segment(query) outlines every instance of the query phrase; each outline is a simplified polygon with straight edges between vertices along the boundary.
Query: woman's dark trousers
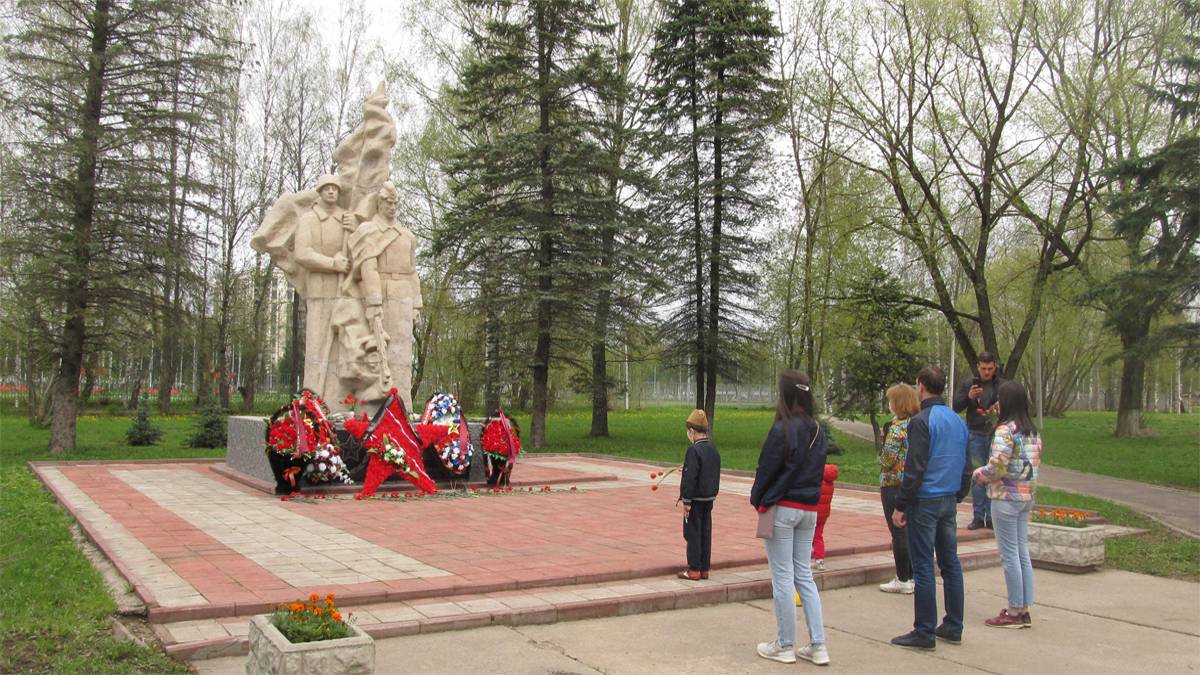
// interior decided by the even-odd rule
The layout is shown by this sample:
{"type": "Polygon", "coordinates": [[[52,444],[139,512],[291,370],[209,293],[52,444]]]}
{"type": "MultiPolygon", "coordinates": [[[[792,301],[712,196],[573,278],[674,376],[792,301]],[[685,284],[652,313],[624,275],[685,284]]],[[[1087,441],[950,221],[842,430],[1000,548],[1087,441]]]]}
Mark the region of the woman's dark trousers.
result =
{"type": "Polygon", "coordinates": [[[897,579],[901,581],[908,581],[912,579],[912,570],[908,549],[907,536],[904,528],[898,528],[893,524],[892,517],[895,507],[895,503],[899,490],[899,486],[887,486],[880,489],[881,500],[885,517],[891,536],[891,541],[897,579]]]}

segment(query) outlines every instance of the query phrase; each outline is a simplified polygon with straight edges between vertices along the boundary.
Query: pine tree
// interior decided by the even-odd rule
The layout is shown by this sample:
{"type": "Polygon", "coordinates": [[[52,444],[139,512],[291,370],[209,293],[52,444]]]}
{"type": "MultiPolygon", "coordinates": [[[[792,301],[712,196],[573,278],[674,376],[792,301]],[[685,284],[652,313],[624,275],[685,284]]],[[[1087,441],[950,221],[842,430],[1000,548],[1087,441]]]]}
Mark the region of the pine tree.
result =
{"type": "Polygon", "coordinates": [[[223,67],[210,30],[213,8],[204,0],[63,0],[55,3],[17,2],[15,31],[6,41],[4,53],[12,94],[10,103],[26,126],[19,182],[37,207],[22,215],[19,234],[7,243],[32,266],[38,291],[56,309],[50,323],[57,370],[52,389],[50,452],[59,453],[75,448],[80,376],[85,358],[107,331],[146,329],[143,318],[161,301],[164,254],[174,255],[180,241],[177,213],[165,214],[168,203],[175,207],[177,186],[163,174],[175,175],[155,150],[166,140],[180,136],[204,119],[170,99],[174,84],[186,73],[216,73],[223,67]],[[101,321],[115,314],[120,320],[101,321]]]}
{"type": "Polygon", "coordinates": [[[1087,294],[1104,309],[1107,324],[1122,341],[1122,367],[1116,435],[1129,437],[1141,434],[1141,417],[1146,361],[1164,348],[1177,348],[1194,361],[1200,358],[1200,323],[1190,319],[1161,325],[1160,318],[1181,313],[1200,293],[1200,257],[1196,250],[1200,227],[1200,84],[1200,1],[1178,0],[1177,5],[1187,25],[1183,48],[1170,60],[1173,72],[1166,86],[1153,92],[1153,97],[1170,108],[1177,132],[1175,138],[1153,152],[1117,165],[1109,175],[1124,187],[1115,194],[1106,208],[1114,216],[1113,231],[1125,244],[1127,269],[1100,283],[1087,294]]]}
{"type": "Polygon", "coordinates": [[[779,115],[778,81],[771,76],[771,40],[777,35],[768,6],[758,0],[671,0],[666,7],[666,18],[659,27],[651,57],[655,83],[652,92],[652,111],[662,131],[661,156],[670,168],[666,176],[668,187],[658,213],[677,224],[677,250],[689,251],[689,258],[676,260],[677,270],[690,282],[667,326],[676,354],[694,364],[697,406],[714,418],[717,377],[729,375],[736,356],[749,340],[746,299],[756,284],[750,265],[756,248],[748,233],[770,206],[770,198],[761,192],[760,180],[768,159],[768,131],[779,115]]]}
{"type": "Polygon", "coordinates": [[[189,441],[189,446],[199,448],[215,448],[224,447],[227,442],[227,419],[225,411],[214,401],[208,404],[202,411],[197,421],[197,429],[189,441]]]}
{"type": "Polygon", "coordinates": [[[903,286],[883,268],[871,266],[851,282],[846,300],[839,309],[847,315],[849,346],[841,364],[841,373],[831,392],[831,401],[835,411],[848,414],[868,413],[878,448],[880,433],[878,414],[886,411],[882,403],[886,389],[897,382],[912,382],[921,363],[915,348],[919,338],[915,323],[921,312],[912,306],[903,286]]]}
{"type": "Polygon", "coordinates": [[[131,426],[127,431],[126,438],[129,445],[134,446],[140,446],[155,445],[163,435],[163,430],[152,425],[149,418],[149,404],[147,395],[143,394],[131,426]]]}
{"type": "MultiPolygon", "coordinates": [[[[487,20],[471,39],[475,57],[465,68],[454,97],[462,125],[480,141],[462,153],[452,165],[456,204],[441,238],[465,238],[485,287],[479,290],[484,301],[524,303],[533,340],[531,446],[543,446],[553,342],[581,322],[578,318],[588,291],[597,226],[611,220],[611,202],[604,198],[604,177],[613,172],[608,155],[600,151],[597,140],[603,129],[603,119],[595,104],[610,97],[611,73],[592,37],[608,29],[597,21],[593,4],[585,0],[528,0],[504,4],[504,12],[487,20]]],[[[482,10],[492,3],[471,2],[482,10]]]]}

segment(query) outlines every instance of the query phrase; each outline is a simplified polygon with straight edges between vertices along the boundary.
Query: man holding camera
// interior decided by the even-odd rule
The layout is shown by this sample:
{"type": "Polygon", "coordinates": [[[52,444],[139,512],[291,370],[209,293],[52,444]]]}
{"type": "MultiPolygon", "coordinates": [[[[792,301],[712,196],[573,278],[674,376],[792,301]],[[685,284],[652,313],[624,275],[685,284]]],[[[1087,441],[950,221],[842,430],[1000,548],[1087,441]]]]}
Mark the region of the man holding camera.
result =
{"type": "MultiPolygon", "coordinates": [[[[953,410],[960,413],[965,411],[968,430],[968,456],[972,470],[987,464],[994,430],[994,420],[997,413],[998,389],[1003,380],[998,374],[998,361],[993,353],[986,351],[979,354],[976,366],[977,377],[964,381],[953,398],[953,410]]],[[[974,484],[972,488],[973,519],[967,529],[974,530],[984,527],[991,528],[990,506],[985,486],[974,484]]]]}

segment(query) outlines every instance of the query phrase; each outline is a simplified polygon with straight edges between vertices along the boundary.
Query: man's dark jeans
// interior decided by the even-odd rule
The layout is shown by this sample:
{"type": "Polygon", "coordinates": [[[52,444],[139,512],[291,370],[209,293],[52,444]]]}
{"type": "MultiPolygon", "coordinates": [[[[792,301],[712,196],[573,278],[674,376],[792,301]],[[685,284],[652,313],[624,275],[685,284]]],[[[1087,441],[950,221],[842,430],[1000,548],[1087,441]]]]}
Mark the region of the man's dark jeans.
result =
{"type": "Polygon", "coordinates": [[[915,614],[914,627],[917,634],[924,639],[933,640],[937,619],[936,583],[934,576],[934,558],[935,552],[944,584],[945,615],[943,621],[946,632],[956,635],[963,631],[964,591],[962,571],[957,553],[956,524],[956,495],[917,500],[906,512],[908,544],[915,584],[914,601],[915,614]]]}
{"type": "MultiPolygon", "coordinates": [[[[980,431],[970,430],[968,437],[968,458],[972,469],[988,464],[993,433],[989,431],[980,431]]],[[[990,505],[986,486],[979,483],[973,483],[971,495],[972,499],[974,521],[981,523],[991,522],[990,505]]]]}

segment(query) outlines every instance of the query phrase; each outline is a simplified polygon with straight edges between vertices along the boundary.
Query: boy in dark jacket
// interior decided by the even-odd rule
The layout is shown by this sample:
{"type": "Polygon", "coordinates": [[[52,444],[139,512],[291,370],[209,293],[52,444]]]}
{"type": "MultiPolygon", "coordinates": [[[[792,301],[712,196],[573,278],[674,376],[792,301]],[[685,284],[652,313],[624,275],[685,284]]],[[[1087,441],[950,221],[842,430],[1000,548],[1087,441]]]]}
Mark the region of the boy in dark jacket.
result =
{"type": "Polygon", "coordinates": [[[684,462],[680,487],[680,498],[685,508],[683,532],[687,545],[688,569],[678,573],[678,578],[690,580],[708,579],[709,575],[712,537],[712,508],[719,489],[720,471],[720,455],[708,436],[709,426],[706,414],[698,409],[692,412],[686,420],[687,436],[691,444],[687,449],[684,462]]]}

